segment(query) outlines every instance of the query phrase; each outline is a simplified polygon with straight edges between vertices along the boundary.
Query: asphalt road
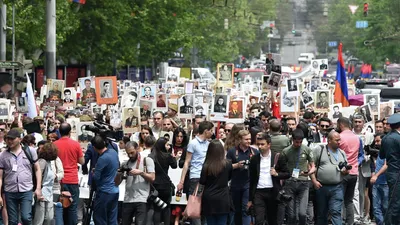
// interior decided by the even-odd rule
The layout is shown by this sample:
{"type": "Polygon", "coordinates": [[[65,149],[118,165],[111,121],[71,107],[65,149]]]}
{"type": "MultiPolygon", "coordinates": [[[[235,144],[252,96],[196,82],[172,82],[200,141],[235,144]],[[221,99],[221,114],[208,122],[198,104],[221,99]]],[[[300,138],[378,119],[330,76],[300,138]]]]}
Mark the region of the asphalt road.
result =
{"type": "Polygon", "coordinates": [[[301,12],[304,7],[305,9],[305,1],[299,0],[295,2],[293,9],[294,17],[293,25],[296,31],[300,31],[302,33],[301,37],[295,37],[293,33],[290,31],[287,32],[284,37],[284,41],[282,45],[280,53],[282,58],[283,65],[298,65],[298,58],[301,53],[316,53],[317,48],[315,42],[311,41],[308,45],[308,38],[311,37],[312,39],[312,31],[306,28],[306,24],[304,24],[305,19],[304,17],[304,13],[301,12]],[[288,44],[292,41],[295,41],[295,46],[291,46],[288,44]]]}

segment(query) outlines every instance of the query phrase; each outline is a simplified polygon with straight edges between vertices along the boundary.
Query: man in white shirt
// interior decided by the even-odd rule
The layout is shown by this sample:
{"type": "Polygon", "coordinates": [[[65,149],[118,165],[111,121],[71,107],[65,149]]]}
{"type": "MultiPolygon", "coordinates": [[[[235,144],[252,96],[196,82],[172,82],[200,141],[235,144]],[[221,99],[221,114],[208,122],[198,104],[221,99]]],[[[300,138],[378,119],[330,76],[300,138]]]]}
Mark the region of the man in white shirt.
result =
{"type": "Polygon", "coordinates": [[[277,197],[282,187],[280,181],[282,179],[288,179],[290,175],[285,158],[278,153],[272,152],[270,150],[271,142],[271,138],[267,133],[263,133],[257,137],[257,145],[261,154],[257,154],[251,158],[249,167],[250,175],[250,189],[248,207],[254,206],[255,220],[255,224],[264,224],[265,220],[270,225],[277,225],[277,214],[278,204],[277,197]]]}

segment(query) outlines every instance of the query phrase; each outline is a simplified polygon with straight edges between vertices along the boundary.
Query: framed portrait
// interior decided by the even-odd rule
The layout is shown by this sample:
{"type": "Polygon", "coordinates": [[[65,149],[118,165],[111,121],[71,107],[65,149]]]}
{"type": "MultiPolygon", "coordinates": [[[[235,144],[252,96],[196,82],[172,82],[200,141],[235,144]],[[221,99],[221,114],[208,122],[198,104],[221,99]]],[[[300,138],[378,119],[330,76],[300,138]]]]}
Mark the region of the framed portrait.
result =
{"type": "MultiPolygon", "coordinates": [[[[210,97],[212,98],[210,102],[212,102],[211,107],[210,119],[213,121],[226,121],[228,118],[228,112],[229,102],[230,96],[225,94],[217,94],[217,95],[210,97]]],[[[206,99],[204,99],[204,101],[209,101],[206,99]]]]}
{"type": "Polygon", "coordinates": [[[194,99],[195,95],[193,94],[188,94],[181,96],[178,100],[178,105],[179,109],[178,116],[181,118],[192,118],[194,113],[194,109],[193,105],[194,103],[194,99]]]}
{"type": "Polygon", "coordinates": [[[298,83],[299,85],[298,79],[286,79],[286,83],[287,91],[289,97],[295,96],[299,96],[299,87],[298,83]]]}
{"type": "Polygon", "coordinates": [[[197,115],[204,116],[208,116],[209,108],[209,104],[207,103],[202,103],[200,104],[194,105],[194,110],[195,110],[194,114],[197,115]]]}
{"type": "Polygon", "coordinates": [[[380,108],[379,119],[381,120],[390,116],[393,114],[394,114],[394,103],[391,101],[388,102],[380,103],[380,108]]]}
{"type": "Polygon", "coordinates": [[[234,73],[234,64],[230,63],[218,63],[217,66],[217,82],[218,86],[229,87],[233,87],[234,73]]]}
{"type": "Polygon", "coordinates": [[[96,101],[95,81],[95,77],[91,76],[93,77],[86,77],[78,78],[79,86],[81,91],[81,95],[80,97],[82,104],[82,105],[86,105],[96,101]]]}
{"type": "Polygon", "coordinates": [[[63,91],[62,99],[63,103],[64,106],[68,108],[73,108],[76,104],[76,92],[74,88],[65,88],[63,91]]]}
{"type": "Polygon", "coordinates": [[[28,108],[27,97],[15,97],[16,108],[18,112],[23,113],[28,112],[28,108]]]}
{"type": "Polygon", "coordinates": [[[0,98],[0,119],[3,120],[8,120],[10,113],[10,100],[8,99],[0,98]]]}
{"type": "Polygon", "coordinates": [[[157,110],[166,111],[168,106],[167,103],[168,103],[167,98],[167,94],[159,94],[161,93],[157,94],[157,98],[156,107],[159,109],[157,110]]]}
{"type": "Polygon", "coordinates": [[[400,101],[394,100],[392,101],[394,105],[393,109],[394,107],[394,113],[399,113],[400,111],[400,101]]]}
{"type": "Polygon", "coordinates": [[[123,108],[122,119],[122,125],[124,133],[132,133],[139,132],[140,130],[140,107],[136,106],[135,107],[123,108]]]}
{"type": "Polygon", "coordinates": [[[262,78],[262,92],[268,92],[269,90],[268,82],[270,77],[270,75],[263,75],[262,78]]]}
{"type": "Polygon", "coordinates": [[[172,145],[173,133],[173,131],[168,131],[170,132],[166,131],[161,131],[159,137],[161,137],[165,138],[168,142],[168,144],[172,145]]]}
{"type": "Polygon", "coordinates": [[[342,108],[342,104],[340,103],[338,104],[334,104],[330,105],[330,114],[332,119],[338,121],[336,120],[340,118],[343,117],[342,108]]]}
{"type": "Polygon", "coordinates": [[[108,76],[106,77],[97,77],[95,78],[96,90],[98,90],[96,93],[96,100],[97,104],[101,105],[102,104],[114,104],[118,103],[117,84],[117,80],[115,76],[108,76]]]}
{"type": "Polygon", "coordinates": [[[294,96],[292,97],[288,96],[287,89],[286,87],[281,87],[280,90],[281,90],[280,94],[281,102],[280,106],[281,112],[297,112],[299,107],[298,102],[298,97],[294,96]]]}
{"type": "Polygon", "coordinates": [[[121,107],[124,108],[133,107],[137,106],[138,102],[138,96],[136,91],[134,90],[126,90],[122,96],[121,97],[121,107]]]}
{"type": "Polygon", "coordinates": [[[233,123],[240,123],[244,121],[245,115],[245,106],[244,99],[237,98],[235,99],[231,99],[229,102],[229,107],[228,120],[233,123]]]}
{"type": "Polygon", "coordinates": [[[56,104],[60,104],[62,101],[61,96],[62,98],[62,92],[64,89],[65,85],[65,81],[63,80],[51,79],[47,79],[47,100],[50,102],[55,102],[56,104]]]}
{"type": "Polygon", "coordinates": [[[317,112],[328,112],[329,110],[330,101],[331,99],[329,90],[315,90],[315,95],[314,110],[317,112]]]}
{"type": "Polygon", "coordinates": [[[86,143],[90,142],[95,135],[94,133],[85,129],[85,126],[93,126],[93,122],[79,122],[77,125],[77,132],[78,142],[82,143],[86,143]]]}
{"type": "Polygon", "coordinates": [[[315,73],[320,74],[320,71],[323,71],[328,70],[328,59],[317,59],[315,60],[311,60],[311,67],[312,71],[317,72],[315,73]]]}
{"type": "Polygon", "coordinates": [[[320,89],[320,83],[321,85],[320,79],[311,79],[310,83],[309,84],[309,92],[314,93],[315,91],[320,89]]]}
{"type": "Polygon", "coordinates": [[[68,118],[67,117],[66,122],[70,124],[71,128],[71,139],[76,140],[74,141],[78,141],[78,134],[77,136],[78,130],[78,124],[80,123],[80,119],[78,118],[68,118]]]}
{"type": "Polygon", "coordinates": [[[312,93],[309,93],[307,89],[306,89],[301,92],[301,99],[304,105],[307,106],[308,106],[314,103],[314,97],[312,93]]]}
{"type": "Polygon", "coordinates": [[[215,92],[216,94],[220,94],[224,93],[225,88],[221,86],[216,86],[215,88],[215,92]]]}
{"type": "Polygon", "coordinates": [[[273,72],[272,72],[269,80],[268,83],[269,88],[273,90],[278,90],[280,86],[281,78],[281,74],[280,74],[273,72]]]}
{"type": "Polygon", "coordinates": [[[155,99],[156,92],[157,88],[156,85],[144,84],[141,87],[140,95],[140,99],[151,101],[154,101],[155,99]]]}
{"type": "Polygon", "coordinates": [[[181,70],[181,68],[175,67],[168,67],[166,77],[166,82],[169,83],[179,83],[179,79],[181,70]]]}
{"type": "Polygon", "coordinates": [[[155,104],[154,101],[146,100],[141,99],[139,103],[140,109],[140,116],[143,117],[151,118],[152,116],[152,114],[155,108],[155,104]]]}
{"type": "Polygon", "coordinates": [[[248,104],[250,107],[255,104],[259,103],[260,97],[255,95],[249,95],[248,98],[248,104]]]}
{"type": "Polygon", "coordinates": [[[370,108],[368,104],[366,104],[364,105],[359,107],[358,109],[358,113],[362,115],[363,116],[366,123],[371,122],[373,119],[373,117],[371,113],[370,108]]]}
{"type": "Polygon", "coordinates": [[[379,108],[380,102],[380,96],[376,94],[365,94],[364,97],[364,104],[368,105],[370,109],[371,114],[376,115],[380,112],[379,108]]]}
{"type": "Polygon", "coordinates": [[[186,81],[184,85],[185,89],[185,94],[193,94],[195,87],[195,82],[187,81],[186,81]]]}
{"type": "Polygon", "coordinates": [[[122,114],[120,109],[119,108],[115,108],[111,110],[111,112],[110,125],[116,129],[118,129],[122,127],[122,114]]]}

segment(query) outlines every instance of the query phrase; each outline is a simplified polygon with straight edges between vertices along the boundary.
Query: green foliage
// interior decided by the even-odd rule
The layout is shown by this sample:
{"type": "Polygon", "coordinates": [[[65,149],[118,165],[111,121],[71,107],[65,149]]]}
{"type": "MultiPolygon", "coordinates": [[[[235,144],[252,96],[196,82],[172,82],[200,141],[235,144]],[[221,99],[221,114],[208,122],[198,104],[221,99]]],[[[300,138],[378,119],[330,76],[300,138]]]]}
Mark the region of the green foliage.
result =
{"type": "Polygon", "coordinates": [[[369,12],[367,18],[363,14],[363,5],[365,1],[358,0],[352,3],[360,6],[353,16],[348,8],[349,2],[346,0],[336,0],[330,3],[328,17],[320,21],[315,24],[315,36],[320,52],[325,50],[326,41],[341,41],[344,47],[344,51],[349,51],[355,56],[368,63],[371,63],[375,68],[382,67],[385,58],[389,58],[393,62],[400,62],[400,51],[397,47],[399,39],[400,32],[398,22],[400,18],[400,2],[395,0],[372,0],[368,1],[369,5],[369,12]],[[366,29],[356,29],[356,21],[367,20],[370,26],[366,29]],[[365,46],[363,42],[369,40],[373,41],[371,46],[365,46]]]}
{"type": "MultiPolygon", "coordinates": [[[[85,5],[81,5],[65,0],[58,0],[57,5],[57,57],[67,64],[73,59],[82,64],[94,64],[96,74],[110,74],[116,59],[119,65],[150,65],[153,61],[157,63],[168,60],[178,49],[182,50],[188,64],[191,64],[192,48],[196,48],[199,59],[209,60],[214,63],[223,62],[231,62],[236,59],[239,54],[256,55],[263,44],[267,43],[267,32],[260,31],[259,27],[263,20],[273,20],[277,18],[276,11],[278,0],[228,0],[226,7],[224,0],[204,0],[99,0],[87,0],[85,5]],[[229,19],[229,28],[224,30],[224,19],[229,19]],[[140,49],[136,48],[140,43],[140,49]]],[[[38,50],[45,50],[46,42],[45,21],[46,1],[30,0],[16,0],[16,49],[24,49],[27,59],[38,50]]],[[[8,8],[7,22],[11,25],[11,2],[7,2],[8,8]]],[[[11,31],[7,39],[11,41],[11,31]]]]}

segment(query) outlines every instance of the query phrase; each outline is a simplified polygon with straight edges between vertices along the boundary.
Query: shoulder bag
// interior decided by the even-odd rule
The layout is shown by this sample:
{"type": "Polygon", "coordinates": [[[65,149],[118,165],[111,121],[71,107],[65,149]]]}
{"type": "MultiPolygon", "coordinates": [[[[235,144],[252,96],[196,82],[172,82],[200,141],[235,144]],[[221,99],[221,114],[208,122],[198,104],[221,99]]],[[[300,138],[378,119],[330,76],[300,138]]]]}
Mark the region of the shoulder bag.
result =
{"type": "Polygon", "coordinates": [[[197,219],[201,218],[201,205],[202,199],[200,195],[198,190],[200,184],[198,183],[193,194],[189,196],[188,202],[187,203],[186,208],[183,214],[185,217],[193,219],[197,219]]]}
{"type": "Polygon", "coordinates": [[[158,165],[159,165],[161,170],[165,176],[169,179],[169,183],[171,191],[171,196],[175,196],[175,186],[168,175],[163,169],[161,165],[155,155],[155,160],[158,165]]]}

